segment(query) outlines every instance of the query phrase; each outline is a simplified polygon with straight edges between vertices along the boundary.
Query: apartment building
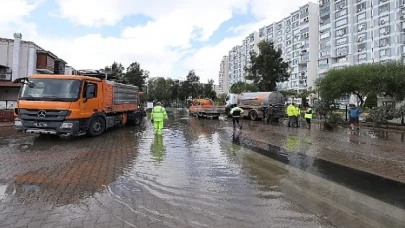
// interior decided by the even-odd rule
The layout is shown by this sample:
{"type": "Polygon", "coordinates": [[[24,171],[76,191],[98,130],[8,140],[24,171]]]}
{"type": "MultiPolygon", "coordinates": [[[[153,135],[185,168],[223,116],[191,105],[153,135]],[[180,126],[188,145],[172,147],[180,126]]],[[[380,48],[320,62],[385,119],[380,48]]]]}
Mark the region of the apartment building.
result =
{"type": "Polygon", "coordinates": [[[247,36],[242,42],[242,45],[238,45],[234,47],[230,50],[228,55],[229,61],[228,73],[229,87],[233,84],[241,81],[246,83],[246,74],[244,70],[245,66],[250,66],[250,52],[254,50],[257,54],[259,51],[257,44],[259,43],[259,33],[256,31],[247,36]]]}
{"type": "Polygon", "coordinates": [[[0,38],[0,111],[13,109],[18,96],[20,85],[12,82],[15,79],[38,73],[47,74],[64,74],[66,61],[59,58],[51,52],[45,50],[33,42],[22,40],[22,33],[14,33],[14,39],[0,38]]]}
{"type": "MultiPolygon", "coordinates": [[[[383,61],[402,58],[404,51],[403,47],[405,43],[405,0],[340,0],[336,1],[330,0],[319,0],[319,21],[320,25],[318,74],[318,77],[323,77],[329,69],[335,68],[339,68],[350,65],[383,61]]],[[[356,101],[351,98],[351,103],[356,101]]]]}
{"type": "Polygon", "coordinates": [[[309,3],[300,7],[297,11],[293,12],[287,17],[280,21],[259,29],[259,40],[266,40],[274,42],[275,49],[281,49],[283,59],[289,62],[291,67],[291,76],[287,82],[279,83],[278,88],[281,90],[306,90],[310,87],[312,87],[317,75],[317,60],[319,51],[319,47],[318,43],[319,39],[319,26],[318,5],[314,3],[309,3]]]}
{"type": "Polygon", "coordinates": [[[218,93],[228,93],[229,89],[228,70],[229,72],[229,57],[227,56],[223,56],[223,57],[220,64],[219,79],[218,83],[219,81],[218,93]]]}

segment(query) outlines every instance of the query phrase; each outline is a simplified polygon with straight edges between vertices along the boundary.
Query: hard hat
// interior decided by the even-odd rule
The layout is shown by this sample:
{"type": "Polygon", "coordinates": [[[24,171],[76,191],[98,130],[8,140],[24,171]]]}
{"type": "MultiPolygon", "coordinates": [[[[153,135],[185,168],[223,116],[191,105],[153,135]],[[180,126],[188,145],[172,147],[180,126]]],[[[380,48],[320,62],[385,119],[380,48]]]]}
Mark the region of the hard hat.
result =
{"type": "Polygon", "coordinates": [[[161,106],[161,102],[157,102],[157,106],[161,106]]]}

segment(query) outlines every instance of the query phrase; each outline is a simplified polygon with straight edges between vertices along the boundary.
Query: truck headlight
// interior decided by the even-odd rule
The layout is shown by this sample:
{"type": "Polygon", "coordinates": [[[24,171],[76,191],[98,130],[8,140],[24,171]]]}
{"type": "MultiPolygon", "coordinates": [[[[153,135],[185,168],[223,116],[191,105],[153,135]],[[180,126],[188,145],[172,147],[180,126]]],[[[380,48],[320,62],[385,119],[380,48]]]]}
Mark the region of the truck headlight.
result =
{"type": "Polygon", "coordinates": [[[22,124],[21,120],[15,120],[15,121],[14,125],[17,126],[22,126],[22,124]]]}
{"type": "Polygon", "coordinates": [[[61,127],[59,128],[70,129],[73,127],[73,123],[62,123],[61,127]]]}

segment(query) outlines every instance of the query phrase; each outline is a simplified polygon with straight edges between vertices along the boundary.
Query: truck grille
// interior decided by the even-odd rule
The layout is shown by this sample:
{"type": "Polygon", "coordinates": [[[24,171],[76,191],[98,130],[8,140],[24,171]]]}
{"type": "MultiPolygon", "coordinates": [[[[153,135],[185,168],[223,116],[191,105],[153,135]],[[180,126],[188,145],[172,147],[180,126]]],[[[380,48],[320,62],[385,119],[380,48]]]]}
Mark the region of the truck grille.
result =
{"type": "Polygon", "coordinates": [[[22,120],[41,121],[63,121],[70,113],[70,111],[64,110],[53,110],[33,109],[19,109],[19,113],[21,117],[22,120]]]}

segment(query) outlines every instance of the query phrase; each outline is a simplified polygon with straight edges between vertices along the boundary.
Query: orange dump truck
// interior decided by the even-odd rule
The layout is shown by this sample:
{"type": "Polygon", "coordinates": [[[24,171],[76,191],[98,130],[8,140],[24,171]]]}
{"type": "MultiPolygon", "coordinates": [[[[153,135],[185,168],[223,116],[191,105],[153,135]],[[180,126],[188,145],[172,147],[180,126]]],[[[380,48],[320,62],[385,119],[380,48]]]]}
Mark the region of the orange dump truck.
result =
{"type": "Polygon", "coordinates": [[[24,84],[21,89],[15,110],[15,128],[21,132],[67,136],[78,136],[86,134],[90,136],[97,136],[103,134],[107,129],[120,124],[135,125],[139,125],[145,115],[144,111],[139,108],[140,101],[139,96],[139,88],[135,86],[116,82],[112,80],[108,80],[109,76],[99,71],[81,71],[82,75],[33,75],[26,78],[20,78],[14,81],[19,82],[24,84]]]}
{"type": "Polygon", "coordinates": [[[225,113],[225,107],[223,106],[218,106],[210,99],[206,98],[204,99],[194,99],[189,109],[189,114],[193,116],[195,116],[199,118],[203,117],[215,119],[218,119],[221,114],[221,113],[225,113]]]}

